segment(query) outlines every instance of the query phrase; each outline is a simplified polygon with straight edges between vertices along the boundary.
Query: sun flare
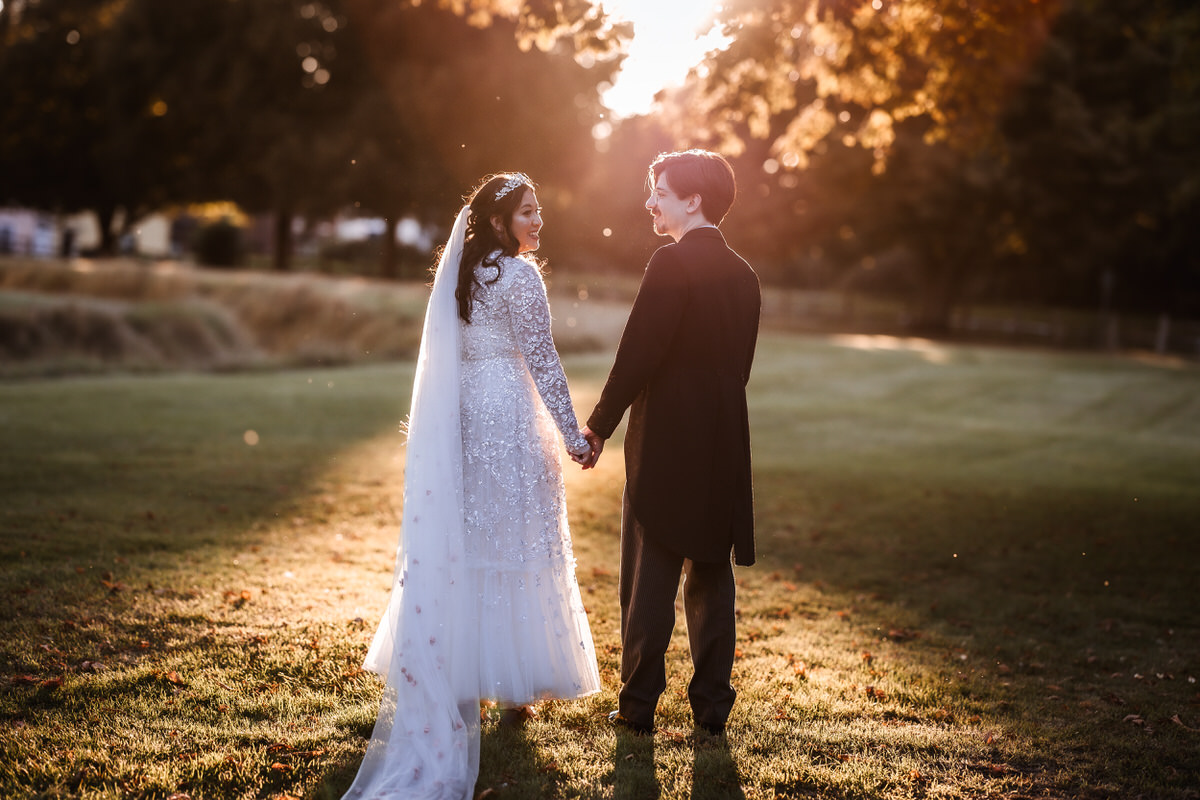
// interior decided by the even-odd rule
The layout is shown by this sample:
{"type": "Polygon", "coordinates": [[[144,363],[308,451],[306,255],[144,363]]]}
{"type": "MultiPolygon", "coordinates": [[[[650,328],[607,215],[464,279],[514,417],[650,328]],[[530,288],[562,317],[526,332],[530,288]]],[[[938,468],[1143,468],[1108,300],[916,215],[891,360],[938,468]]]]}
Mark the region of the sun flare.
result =
{"type": "Polygon", "coordinates": [[[725,47],[729,41],[711,24],[720,4],[690,0],[660,0],[650,3],[645,0],[604,0],[603,7],[608,13],[634,23],[634,36],[628,47],[628,54],[612,87],[604,93],[604,102],[617,118],[642,114],[650,110],[655,93],[664,88],[681,84],[690,68],[696,65],[708,51],[725,47]]]}

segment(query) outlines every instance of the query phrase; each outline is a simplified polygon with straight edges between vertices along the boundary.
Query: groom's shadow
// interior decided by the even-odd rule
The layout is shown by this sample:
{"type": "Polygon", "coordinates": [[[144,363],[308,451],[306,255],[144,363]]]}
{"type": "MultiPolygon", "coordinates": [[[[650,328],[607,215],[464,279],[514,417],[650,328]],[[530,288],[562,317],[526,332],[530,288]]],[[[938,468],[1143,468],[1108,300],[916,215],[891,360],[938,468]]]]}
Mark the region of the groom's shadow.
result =
{"type": "Polygon", "coordinates": [[[698,800],[705,798],[720,798],[724,800],[746,800],[742,785],[742,778],[731,753],[727,739],[723,736],[715,737],[698,734],[693,741],[692,798],[698,800]]]}
{"type": "Polygon", "coordinates": [[[613,779],[614,785],[614,797],[624,800],[656,800],[661,796],[662,788],[658,780],[656,770],[654,737],[618,730],[614,761],[613,779]]]}

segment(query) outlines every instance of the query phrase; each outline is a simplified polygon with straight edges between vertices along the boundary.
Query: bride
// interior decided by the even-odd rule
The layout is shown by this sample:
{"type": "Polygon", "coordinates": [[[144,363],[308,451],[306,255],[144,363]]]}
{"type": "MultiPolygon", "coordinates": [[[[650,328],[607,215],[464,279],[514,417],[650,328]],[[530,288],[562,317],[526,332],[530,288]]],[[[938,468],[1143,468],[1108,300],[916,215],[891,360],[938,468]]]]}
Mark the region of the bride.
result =
{"type": "Polygon", "coordinates": [[[387,679],[380,710],[362,765],[345,798],[364,800],[403,798],[471,799],[479,766],[480,699],[493,699],[510,708],[505,718],[521,720],[529,705],[545,698],[579,698],[600,691],[593,641],[576,582],[555,427],[574,461],[589,466],[595,457],[578,427],[562,366],[552,340],[546,288],[532,252],[538,248],[542,221],[533,182],[518,172],[485,178],[462,209],[439,259],[425,320],[410,409],[401,540],[391,596],[363,666],[387,679]]]}

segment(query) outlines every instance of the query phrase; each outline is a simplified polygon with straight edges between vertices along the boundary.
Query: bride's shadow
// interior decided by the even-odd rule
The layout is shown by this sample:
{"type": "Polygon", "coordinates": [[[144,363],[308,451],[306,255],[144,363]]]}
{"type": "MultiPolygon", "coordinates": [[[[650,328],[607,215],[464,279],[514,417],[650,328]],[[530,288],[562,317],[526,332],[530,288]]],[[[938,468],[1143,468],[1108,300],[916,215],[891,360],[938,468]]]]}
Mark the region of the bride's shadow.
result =
{"type": "Polygon", "coordinates": [[[524,727],[507,727],[493,723],[484,723],[480,733],[480,771],[475,788],[474,797],[501,795],[520,785],[517,795],[550,797],[559,794],[555,790],[556,777],[553,771],[541,768],[535,737],[524,727]],[[530,782],[530,776],[536,776],[536,780],[530,782]]]}

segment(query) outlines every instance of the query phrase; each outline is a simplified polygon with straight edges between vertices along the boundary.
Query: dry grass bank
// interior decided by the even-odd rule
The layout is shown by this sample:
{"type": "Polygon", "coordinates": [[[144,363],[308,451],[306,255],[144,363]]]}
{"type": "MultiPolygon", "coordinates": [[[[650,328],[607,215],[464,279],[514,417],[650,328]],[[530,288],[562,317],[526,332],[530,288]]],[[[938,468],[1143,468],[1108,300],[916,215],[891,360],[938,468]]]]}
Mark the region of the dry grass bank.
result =
{"type": "MultiPolygon", "coordinates": [[[[111,371],[228,370],[307,365],[332,365],[411,358],[416,354],[428,290],[424,284],[319,275],[200,269],[174,262],[0,259],[0,377],[46,376],[111,371]]],[[[553,301],[559,349],[574,353],[611,345],[619,334],[628,303],[589,299],[586,289],[565,282],[553,301]]]]}

